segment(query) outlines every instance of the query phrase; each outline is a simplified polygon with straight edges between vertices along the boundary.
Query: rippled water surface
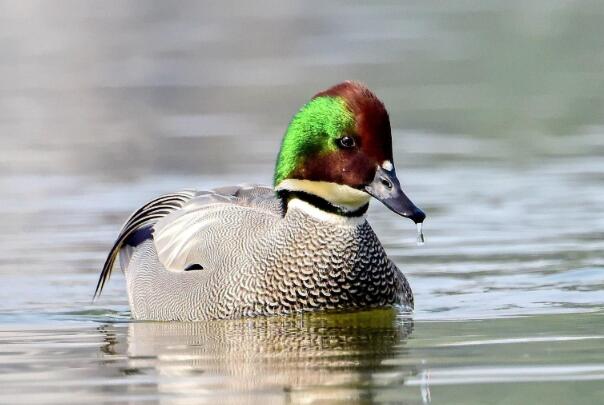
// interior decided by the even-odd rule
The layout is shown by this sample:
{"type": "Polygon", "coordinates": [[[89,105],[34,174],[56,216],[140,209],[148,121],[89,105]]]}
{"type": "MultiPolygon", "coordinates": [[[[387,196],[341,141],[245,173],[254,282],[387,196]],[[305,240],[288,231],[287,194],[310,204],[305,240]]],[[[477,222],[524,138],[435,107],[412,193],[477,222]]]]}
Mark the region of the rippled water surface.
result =
{"type": "Polygon", "coordinates": [[[60,7],[50,3],[16,2],[0,5],[0,247],[0,403],[292,403],[597,404],[604,398],[604,79],[599,66],[604,58],[604,8],[597,2],[461,2],[445,7],[439,2],[295,4],[181,3],[128,2],[114,3],[76,2],[60,7]],[[102,263],[122,222],[133,209],[156,195],[186,187],[206,188],[242,182],[269,183],[280,138],[292,114],[316,91],[348,77],[363,80],[384,100],[392,116],[396,167],[407,193],[429,216],[425,225],[426,245],[417,247],[414,225],[373,202],[368,217],[390,255],[407,276],[415,292],[416,308],[413,314],[384,310],[350,314],[318,314],[230,321],[187,323],[130,322],[123,276],[117,271],[97,304],[90,301],[102,263]]]}

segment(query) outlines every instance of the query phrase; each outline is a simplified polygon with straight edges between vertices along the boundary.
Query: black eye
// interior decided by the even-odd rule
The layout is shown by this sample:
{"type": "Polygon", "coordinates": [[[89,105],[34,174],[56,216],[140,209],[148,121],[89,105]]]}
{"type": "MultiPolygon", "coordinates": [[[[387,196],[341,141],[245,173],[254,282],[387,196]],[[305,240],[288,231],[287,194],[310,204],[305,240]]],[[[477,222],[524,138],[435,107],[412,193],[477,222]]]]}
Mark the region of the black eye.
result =
{"type": "Polygon", "coordinates": [[[338,140],[339,145],[344,148],[352,148],[354,147],[356,143],[354,138],[350,136],[344,136],[338,140]]]}

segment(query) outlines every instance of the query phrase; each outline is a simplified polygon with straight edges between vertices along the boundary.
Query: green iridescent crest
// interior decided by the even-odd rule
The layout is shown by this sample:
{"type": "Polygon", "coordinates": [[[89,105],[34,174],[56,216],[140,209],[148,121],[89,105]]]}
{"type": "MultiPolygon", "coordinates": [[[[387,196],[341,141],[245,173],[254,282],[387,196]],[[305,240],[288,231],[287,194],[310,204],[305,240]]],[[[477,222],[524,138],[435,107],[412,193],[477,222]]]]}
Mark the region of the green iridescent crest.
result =
{"type": "Polygon", "coordinates": [[[320,153],[327,153],[336,149],[336,141],[354,127],[354,116],[347,106],[345,100],[340,97],[322,96],[313,99],[303,107],[299,111],[293,118],[283,139],[276,165],[274,180],[275,186],[288,177],[301,165],[306,157],[320,153]]]}

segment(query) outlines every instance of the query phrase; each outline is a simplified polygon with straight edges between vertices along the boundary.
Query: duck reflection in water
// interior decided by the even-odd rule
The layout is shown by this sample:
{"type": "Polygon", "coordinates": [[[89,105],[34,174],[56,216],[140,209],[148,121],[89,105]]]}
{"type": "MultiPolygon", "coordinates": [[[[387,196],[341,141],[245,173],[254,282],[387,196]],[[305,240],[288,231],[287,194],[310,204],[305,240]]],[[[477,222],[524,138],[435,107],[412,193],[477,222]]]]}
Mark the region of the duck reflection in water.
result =
{"type": "Polygon", "coordinates": [[[382,364],[386,360],[404,355],[406,340],[413,330],[413,322],[395,309],[386,309],[352,313],[315,313],[281,317],[255,318],[235,320],[176,323],[150,322],[133,322],[128,324],[127,333],[117,324],[102,327],[106,344],[100,349],[108,367],[115,367],[117,362],[123,374],[149,377],[144,379],[147,390],[151,379],[151,391],[162,397],[175,397],[183,399],[191,395],[198,403],[206,398],[211,403],[291,403],[321,401],[344,401],[348,403],[363,403],[373,400],[380,390],[402,385],[406,376],[418,373],[413,364],[407,370],[382,364]]]}

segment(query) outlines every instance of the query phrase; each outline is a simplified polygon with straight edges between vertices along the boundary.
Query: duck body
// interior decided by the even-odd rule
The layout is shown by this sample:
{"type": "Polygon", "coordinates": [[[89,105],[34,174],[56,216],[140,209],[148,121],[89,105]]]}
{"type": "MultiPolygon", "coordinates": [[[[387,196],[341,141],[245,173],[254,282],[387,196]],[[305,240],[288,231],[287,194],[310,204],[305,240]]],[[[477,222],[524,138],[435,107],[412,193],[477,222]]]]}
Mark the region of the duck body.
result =
{"type": "Polygon", "coordinates": [[[347,99],[322,92],[315,106],[310,102],[294,118],[283,142],[275,174],[275,186],[235,186],[206,191],[184,191],[162,196],[144,205],[131,216],[123,227],[106,260],[95,295],[101,291],[118,257],[126,278],[128,298],[133,318],[143,320],[197,320],[224,319],[320,310],[351,310],[399,305],[410,310],[414,303],[412,291],[404,275],[389,258],[366,218],[369,198],[373,195],[394,211],[421,223],[425,216],[402,192],[392,164],[389,122],[384,123],[381,102],[363,86],[353,82],[345,82],[342,89],[355,92],[347,99]],[[348,117],[349,103],[375,102],[379,121],[367,109],[363,120],[348,117]],[[307,126],[302,119],[309,104],[312,121],[307,126]],[[379,137],[378,146],[372,145],[370,136],[379,137]],[[379,135],[366,135],[374,129],[379,130],[379,135]],[[343,119],[340,110],[345,107],[343,119]]]}
{"type": "Polygon", "coordinates": [[[404,276],[388,257],[365,217],[349,218],[323,212],[302,199],[291,199],[285,211],[271,187],[243,186],[202,192],[190,192],[190,199],[155,223],[153,235],[134,246],[125,245],[120,262],[125,273],[132,316],[136,319],[161,320],[195,320],[233,318],[305,311],[354,309],[394,305],[413,306],[413,295],[404,276]],[[164,258],[161,252],[166,246],[176,259],[164,258]]]}

